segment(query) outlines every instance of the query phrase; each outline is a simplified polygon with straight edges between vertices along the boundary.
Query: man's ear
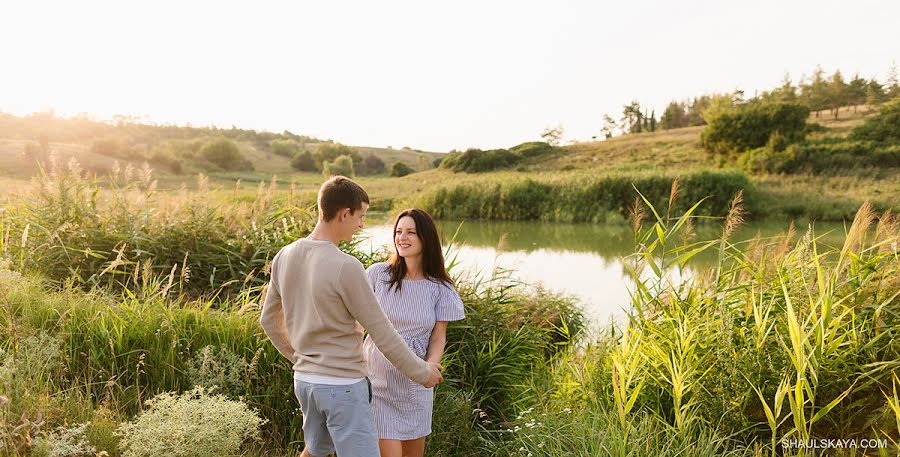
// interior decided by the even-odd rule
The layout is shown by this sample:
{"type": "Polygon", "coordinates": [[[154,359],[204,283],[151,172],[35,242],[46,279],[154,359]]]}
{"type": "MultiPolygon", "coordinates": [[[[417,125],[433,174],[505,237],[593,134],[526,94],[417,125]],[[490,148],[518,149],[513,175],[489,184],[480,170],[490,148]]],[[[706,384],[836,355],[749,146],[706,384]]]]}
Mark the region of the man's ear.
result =
{"type": "Polygon", "coordinates": [[[342,222],[348,217],[352,215],[352,210],[349,208],[342,208],[338,214],[340,218],[341,222],[342,222]]]}

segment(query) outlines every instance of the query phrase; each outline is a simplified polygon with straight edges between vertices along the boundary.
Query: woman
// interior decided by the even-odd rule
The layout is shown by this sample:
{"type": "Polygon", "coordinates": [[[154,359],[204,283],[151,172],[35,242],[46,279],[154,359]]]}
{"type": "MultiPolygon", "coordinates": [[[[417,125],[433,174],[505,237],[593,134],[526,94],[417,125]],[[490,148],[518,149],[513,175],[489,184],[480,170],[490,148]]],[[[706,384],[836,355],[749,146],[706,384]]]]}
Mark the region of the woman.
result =
{"type": "MultiPolygon", "coordinates": [[[[394,250],[387,262],[374,264],[367,271],[370,282],[382,308],[397,330],[417,355],[429,362],[440,363],[446,343],[447,322],[464,319],[463,305],[446,270],[440,241],[434,221],[425,211],[410,208],[400,213],[394,224],[394,250]]],[[[422,387],[400,373],[381,353],[370,340],[366,339],[364,346],[373,392],[373,406],[382,457],[420,457],[424,456],[425,436],[431,433],[433,398],[433,390],[422,387]]]]}

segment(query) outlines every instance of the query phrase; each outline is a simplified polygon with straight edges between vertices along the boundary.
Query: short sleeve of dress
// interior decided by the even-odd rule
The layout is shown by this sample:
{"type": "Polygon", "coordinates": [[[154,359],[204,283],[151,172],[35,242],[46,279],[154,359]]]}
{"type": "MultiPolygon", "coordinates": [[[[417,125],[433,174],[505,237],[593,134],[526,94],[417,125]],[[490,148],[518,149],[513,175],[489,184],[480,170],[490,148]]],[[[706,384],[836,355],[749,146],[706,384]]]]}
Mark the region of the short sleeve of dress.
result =
{"type": "Polygon", "coordinates": [[[374,291],[376,282],[376,281],[380,280],[381,273],[385,268],[385,263],[375,263],[369,267],[366,271],[367,276],[370,284],[374,291]]]}
{"type": "Polygon", "coordinates": [[[464,319],[465,316],[463,303],[460,297],[454,288],[443,283],[438,286],[439,290],[439,295],[436,306],[435,313],[435,321],[455,321],[464,319]]]}

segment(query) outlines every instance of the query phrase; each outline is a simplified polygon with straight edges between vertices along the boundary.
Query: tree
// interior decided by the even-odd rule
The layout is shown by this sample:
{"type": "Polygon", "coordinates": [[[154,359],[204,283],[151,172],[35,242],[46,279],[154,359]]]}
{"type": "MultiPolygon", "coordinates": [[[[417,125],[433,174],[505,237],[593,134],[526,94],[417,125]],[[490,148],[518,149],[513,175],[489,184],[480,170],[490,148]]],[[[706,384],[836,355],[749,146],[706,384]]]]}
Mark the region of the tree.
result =
{"type": "Polygon", "coordinates": [[[335,158],[333,162],[323,162],[323,174],[327,177],[336,175],[340,175],[348,177],[354,177],[355,175],[353,160],[351,156],[347,155],[342,155],[335,158]]]}
{"type": "Polygon", "coordinates": [[[660,119],[660,127],[665,130],[686,127],[688,124],[688,119],[684,104],[672,100],[667,106],[660,119]]]}
{"type": "Polygon", "coordinates": [[[861,125],[857,127],[850,133],[849,137],[854,140],[870,141],[887,145],[896,144],[900,144],[900,99],[895,99],[886,103],[881,107],[878,115],[867,120],[861,125]]]}
{"type": "Polygon", "coordinates": [[[215,165],[226,171],[252,171],[253,167],[252,163],[244,157],[237,145],[226,138],[220,138],[206,143],[200,150],[200,156],[215,165]]]}
{"type": "Polygon", "coordinates": [[[299,149],[298,145],[294,142],[290,140],[274,140],[269,143],[269,145],[273,153],[285,157],[292,158],[296,156],[299,149]]]}
{"type": "Polygon", "coordinates": [[[633,101],[629,104],[623,106],[622,128],[627,133],[640,133],[643,128],[643,116],[639,102],[633,101]]]}
{"type": "Polygon", "coordinates": [[[765,92],[762,97],[765,101],[774,102],[782,102],[793,103],[798,100],[797,92],[796,88],[793,84],[789,73],[785,73],[784,77],[783,77],[781,86],[769,92],[765,92]]]}
{"type": "Polygon", "coordinates": [[[829,106],[835,119],[838,118],[840,108],[846,104],[847,98],[847,86],[839,70],[836,70],[832,76],[829,84],[827,93],[829,106]]]}
{"type": "Polygon", "coordinates": [[[657,125],[657,121],[655,117],[655,110],[651,111],[649,126],[649,131],[651,132],[655,132],[656,130],[657,125]]]}
{"type": "Polygon", "coordinates": [[[732,106],[730,109],[713,112],[708,111],[708,124],[701,135],[702,145],[711,153],[725,156],[766,146],[775,136],[780,147],[804,140],[807,130],[806,122],[809,115],[809,108],[803,104],[778,103],[752,101],[745,104],[732,106]]]}
{"type": "Polygon", "coordinates": [[[324,169],[324,162],[333,162],[338,156],[346,155],[350,157],[354,164],[358,164],[362,161],[362,157],[356,149],[342,144],[328,143],[323,143],[318,145],[313,156],[320,168],[324,169]]]}
{"type": "Polygon", "coordinates": [[[315,160],[312,155],[308,150],[303,150],[294,156],[291,162],[291,166],[295,169],[300,171],[315,172],[319,170],[315,160]]]}
{"type": "Polygon", "coordinates": [[[366,155],[363,161],[363,167],[366,174],[380,174],[385,173],[386,169],[386,165],[383,160],[378,157],[371,152],[366,155]]]}
{"type": "Polygon", "coordinates": [[[564,130],[560,124],[555,127],[546,127],[540,136],[544,141],[553,146],[558,146],[563,138],[564,130]]]}
{"type": "Polygon", "coordinates": [[[396,177],[400,177],[408,175],[415,171],[408,165],[402,162],[395,162],[391,167],[391,176],[396,177]]]}
{"type": "Polygon", "coordinates": [[[889,70],[884,88],[888,99],[892,99],[900,96],[900,84],[898,84],[898,71],[897,67],[896,62],[892,62],[892,64],[889,70]]]}
{"type": "Polygon", "coordinates": [[[604,114],[602,124],[601,131],[606,139],[611,138],[614,134],[614,132],[619,128],[616,122],[609,114],[604,114]]]}
{"type": "Polygon", "coordinates": [[[883,87],[874,78],[868,82],[866,89],[866,98],[865,102],[869,107],[875,106],[883,102],[885,95],[883,87]]]}
{"type": "Polygon", "coordinates": [[[847,85],[846,90],[847,99],[846,102],[854,106],[854,112],[857,112],[857,106],[866,103],[867,95],[867,81],[859,76],[858,74],[855,74],[853,78],[847,85]]]}
{"type": "Polygon", "coordinates": [[[816,113],[816,118],[820,117],[820,111],[828,108],[829,89],[829,85],[825,78],[825,74],[821,67],[818,65],[809,82],[801,86],[801,93],[803,102],[813,111],[816,113]]]}

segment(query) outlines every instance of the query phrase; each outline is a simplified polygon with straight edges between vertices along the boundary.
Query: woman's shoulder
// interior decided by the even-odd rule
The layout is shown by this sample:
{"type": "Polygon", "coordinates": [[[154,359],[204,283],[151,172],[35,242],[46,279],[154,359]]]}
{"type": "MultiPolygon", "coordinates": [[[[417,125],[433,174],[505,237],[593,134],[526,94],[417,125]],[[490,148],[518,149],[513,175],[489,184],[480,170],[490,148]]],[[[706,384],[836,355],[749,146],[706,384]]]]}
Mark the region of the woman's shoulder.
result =
{"type": "Polygon", "coordinates": [[[377,262],[368,267],[366,271],[370,276],[374,276],[383,274],[388,271],[389,266],[387,262],[377,262]]]}

